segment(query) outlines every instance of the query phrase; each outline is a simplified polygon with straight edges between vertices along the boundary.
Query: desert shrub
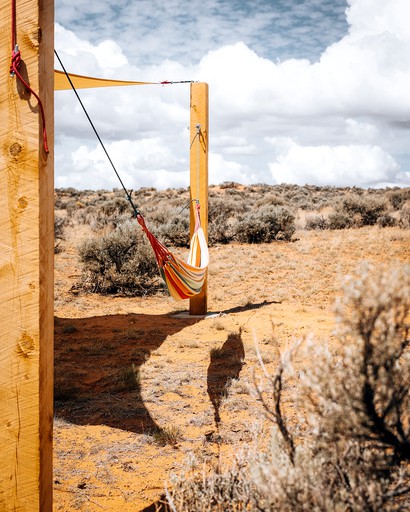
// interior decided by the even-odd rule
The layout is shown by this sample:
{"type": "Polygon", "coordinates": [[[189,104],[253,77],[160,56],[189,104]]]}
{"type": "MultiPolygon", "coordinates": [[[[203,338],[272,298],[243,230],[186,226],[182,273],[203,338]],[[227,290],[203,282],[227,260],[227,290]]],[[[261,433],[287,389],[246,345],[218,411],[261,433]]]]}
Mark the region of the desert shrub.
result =
{"type": "Polygon", "coordinates": [[[54,253],[58,253],[62,251],[62,247],[61,243],[65,240],[65,229],[69,221],[64,217],[59,216],[55,214],[54,221],[54,253]]]}
{"type": "Polygon", "coordinates": [[[248,205],[241,201],[233,200],[230,198],[223,198],[219,197],[215,198],[211,198],[209,202],[208,236],[210,246],[216,243],[227,244],[233,241],[235,234],[234,226],[237,218],[245,211],[249,209],[248,205]]]}
{"type": "Polygon", "coordinates": [[[72,200],[67,201],[65,208],[67,213],[67,216],[71,218],[72,217],[73,217],[75,213],[78,209],[78,201],[74,200],[70,199],[72,200]]]}
{"type": "Polygon", "coordinates": [[[249,474],[249,469],[245,463],[241,462],[220,472],[212,472],[207,475],[197,472],[193,472],[183,478],[172,478],[172,493],[167,492],[164,509],[168,512],[243,512],[262,509],[255,508],[256,500],[256,492],[249,474]]]}
{"type": "Polygon", "coordinates": [[[311,210],[313,206],[313,202],[311,196],[304,193],[298,193],[300,194],[295,194],[292,198],[291,203],[293,207],[297,207],[301,209],[302,210],[311,210]]]}
{"type": "Polygon", "coordinates": [[[226,188],[226,192],[225,192],[227,196],[236,196],[236,198],[238,198],[244,195],[244,191],[243,190],[239,190],[235,188],[226,188]]]}
{"type": "Polygon", "coordinates": [[[405,206],[401,209],[400,213],[399,224],[402,228],[410,228],[410,206],[405,206]]]}
{"type": "Polygon", "coordinates": [[[234,221],[231,219],[224,216],[220,216],[216,217],[212,217],[208,225],[208,242],[209,246],[217,244],[228,244],[233,241],[235,236],[234,221]]]}
{"type": "Polygon", "coordinates": [[[72,187],[69,187],[65,189],[65,193],[69,196],[72,197],[77,197],[79,195],[79,191],[76,189],[72,187]]]}
{"type": "Polygon", "coordinates": [[[116,197],[115,199],[101,203],[101,208],[102,214],[109,217],[116,215],[121,215],[127,212],[130,212],[130,205],[127,199],[123,197],[116,197]]]}
{"type": "Polygon", "coordinates": [[[387,194],[387,196],[394,210],[400,210],[402,207],[406,202],[406,201],[410,199],[410,188],[408,188],[404,189],[394,190],[387,194]]]}
{"type": "Polygon", "coordinates": [[[374,197],[355,194],[347,194],[341,201],[336,210],[351,216],[354,221],[356,226],[365,225],[374,225],[380,216],[386,212],[387,206],[386,200],[382,197],[374,197]]]}
{"type": "Polygon", "coordinates": [[[271,242],[275,240],[281,240],[290,241],[295,231],[295,217],[290,209],[280,206],[272,206],[266,205],[259,209],[248,212],[239,220],[235,226],[235,239],[240,242],[245,243],[260,243],[271,242]]]}
{"type": "Polygon", "coordinates": [[[100,211],[98,207],[93,205],[89,205],[75,213],[75,219],[78,223],[86,225],[90,225],[92,229],[95,229],[97,220],[99,216],[99,211],[100,211]]]}
{"type": "Polygon", "coordinates": [[[380,227],[392,227],[397,225],[397,219],[388,213],[386,213],[382,215],[377,219],[377,225],[380,227]]]}
{"type": "Polygon", "coordinates": [[[220,186],[221,189],[236,189],[241,188],[241,185],[239,183],[235,182],[223,182],[220,186]]]}
{"type": "Polygon", "coordinates": [[[273,205],[278,206],[276,205],[284,206],[285,202],[284,198],[279,195],[272,193],[265,193],[261,198],[256,201],[254,207],[258,208],[267,204],[272,206],[273,205]]]}
{"type": "Polygon", "coordinates": [[[133,211],[129,202],[126,198],[123,189],[116,192],[107,192],[103,194],[102,191],[94,192],[90,191],[88,196],[81,196],[81,200],[74,201],[70,199],[64,207],[67,211],[67,216],[79,223],[89,225],[93,231],[99,231],[114,228],[132,217],[133,211]]]}
{"type": "Polygon", "coordinates": [[[163,212],[164,216],[162,222],[159,222],[156,229],[158,237],[164,244],[176,247],[188,247],[190,239],[190,227],[189,210],[185,208],[182,212],[175,209],[168,209],[163,212]]]}
{"type": "Polygon", "coordinates": [[[351,215],[342,211],[334,211],[329,214],[327,221],[329,229],[334,230],[351,228],[354,224],[354,220],[351,215]]]}
{"type": "Polygon", "coordinates": [[[76,213],[76,219],[80,222],[87,224],[89,224],[94,231],[98,231],[108,227],[110,228],[114,228],[123,223],[132,216],[132,209],[127,199],[123,197],[116,197],[113,199],[102,201],[98,204],[92,204],[81,210],[76,213]]]}
{"type": "Polygon", "coordinates": [[[347,278],[344,288],[344,295],[337,308],[338,329],[337,333],[343,347],[339,364],[331,358],[315,369],[309,380],[309,396],[320,385],[320,399],[316,410],[327,435],[336,439],[348,439],[354,442],[365,443],[362,447],[383,460],[386,465],[393,468],[396,462],[410,460],[410,323],[410,266],[394,268],[372,268],[364,265],[359,276],[347,278]],[[330,366],[333,373],[332,380],[327,382],[330,366]]]}
{"type": "Polygon", "coordinates": [[[160,446],[172,445],[176,446],[181,439],[182,435],[181,430],[176,426],[171,425],[154,431],[152,434],[153,441],[160,446]]]}
{"type": "Polygon", "coordinates": [[[310,214],[306,216],[305,225],[305,229],[310,230],[324,230],[328,228],[328,224],[324,216],[320,214],[310,214]]]}
{"type": "Polygon", "coordinates": [[[140,296],[153,293],[159,290],[160,284],[155,257],[137,222],[127,221],[105,236],[99,236],[86,240],[79,248],[79,255],[83,273],[83,287],[91,291],[106,294],[115,293],[140,296]]]}
{"type": "Polygon", "coordinates": [[[192,469],[182,475],[173,475],[171,492],[166,491],[168,506],[174,512],[195,512],[282,511],[286,512],[327,511],[371,512],[408,510],[410,503],[410,323],[410,266],[396,268],[362,268],[359,275],[346,281],[343,297],[337,309],[339,349],[336,356],[323,344],[312,341],[299,342],[285,355],[278,354],[276,370],[268,373],[259,354],[262,376],[255,378],[256,394],[272,426],[272,435],[267,447],[260,444],[240,455],[232,466],[208,471],[192,469]],[[285,399],[298,405],[298,422],[288,415],[289,407],[284,408],[285,399]],[[305,364],[302,372],[296,368],[301,351],[305,351],[303,361],[313,361],[307,369],[305,364]]]}

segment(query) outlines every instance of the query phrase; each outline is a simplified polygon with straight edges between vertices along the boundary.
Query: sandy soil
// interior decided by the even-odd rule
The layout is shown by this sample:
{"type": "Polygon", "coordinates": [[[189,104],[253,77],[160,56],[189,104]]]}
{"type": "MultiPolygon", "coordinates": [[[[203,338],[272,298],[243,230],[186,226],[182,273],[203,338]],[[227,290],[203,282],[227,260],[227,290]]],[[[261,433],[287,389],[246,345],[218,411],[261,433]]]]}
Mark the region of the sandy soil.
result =
{"type": "MultiPolygon", "coordinates": [[[[130,511],[153,510],[171,473],[180,471],[193,456],[209,462],[224,463],[243,445],[252,441],[254,426],[262,417],[261,409],[252,393],[252,377],[258,365],[255,349],[256,340],[266,365],[274,365],[278,347],[282,350],[298,339],[313,334],[317,343],[334,342],[334,305],[341,293],[342,276],[355,273],[359,263],[366,260],[378,265],[388,262],[410,262],[410,231],[396,228],[368,227],[343,231],[297,231],[295,242],[253,246],[233,245],[212,248],[209,281],[209,317],[195,318],[180,314],[187,310],[187,302],[178,303],[163,295],[141,298],[109,297],[79,293],[76,284],[81,274],[74,244],[65,243],[64,251],[56,255],[55,356],[54,509],[65,511],[130,511]]],[[[66,240],[87,236],[86,232],[68,235],[66,240]]]]}

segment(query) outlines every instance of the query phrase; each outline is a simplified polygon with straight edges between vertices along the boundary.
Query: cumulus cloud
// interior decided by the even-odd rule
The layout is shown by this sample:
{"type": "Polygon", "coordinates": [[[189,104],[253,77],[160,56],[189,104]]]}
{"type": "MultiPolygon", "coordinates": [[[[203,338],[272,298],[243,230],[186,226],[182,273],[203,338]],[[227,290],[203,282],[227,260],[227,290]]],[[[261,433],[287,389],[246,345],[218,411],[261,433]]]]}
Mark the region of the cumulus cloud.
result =
{"type": "MultiPolygon", "coordinates": [[[[211,44],[212,33],[200,32],[203,55],[197,60],[182,59],[179,52],[172,53],[175,42],[169,45],[170,57],[136,66],[127,49],[111,38],[93,43],[58,24],[56,28],[56,46],[68,69],[73,72],[104,77],[138,80],[199,80],[209,83],[210,99],[210,181],[214,183],[230,180],[246,183],[265,182],[309,183],[338,185],[379,186],[385,184],[409,186],[410,154],[408,143],[410,127],[410,70],[406,64],[410,49],[410,34],[404,21],[410,18],[410,3],[405,0],[349,0],[344,18],[349,30],[329,44],[315,60],[304,58],[304,42],[308,44],[310,33],[302,30],[304,20],[308,15],[308,2],[301,2],[293,16],[272,10],[271,2],[260,2],[270,20],[276,17],[278,27],[282,27],[281,37],[300,35],[299,57],[280,60],[269,57],[253,45],[249,27],[259,27],[264,41],[272,33],[268,23],[250,13],[251,20],[242,40],[223,39],[219,16],[215,18],[220,45],[211,44]]],[[[80,91],[85,103],[131,187],[153,184],[159,188],[189,185],[189,86],[166,86],[80,91]]],[[[56,94],[56,144],[57,186],[64,186],[71,175],[86,187],[95,186],[96,168],[102,173],[104,156],[96,149],[95,139],[74,99],[65,92],[56,94]]],[[[227,10],[228,0],[214,0],[216,6],[223,7],[226,25],[242,18],[246,13],[227,10]]],[[[332,2],[322,0],[313,15],[322,23],[321,12],[331,13],[332,2]]],[[[186,16],[187,26],[194,26],[197,21],[186,16]]],[[[115,186],[115,176],[104,181],[115,186]]],[[[189,51],[186,41],[179,42],[189,51]]]]}
{"type": "MultiPolygon", "coordinates": [[[[270,172],[275,183],[293,183],[301,185],[306,184],[340,186],[349,186],[353,183],[358,186],[381,186],[392,181],[400,168],[393,158],[378,146],[363,145],[317,146],[301,146],[295,143],[282,144],[278,154],[273,162],[269,164],[270,172]]],[[[272,144],[275,144],[275,140],[271,140],[272,144]]]]}

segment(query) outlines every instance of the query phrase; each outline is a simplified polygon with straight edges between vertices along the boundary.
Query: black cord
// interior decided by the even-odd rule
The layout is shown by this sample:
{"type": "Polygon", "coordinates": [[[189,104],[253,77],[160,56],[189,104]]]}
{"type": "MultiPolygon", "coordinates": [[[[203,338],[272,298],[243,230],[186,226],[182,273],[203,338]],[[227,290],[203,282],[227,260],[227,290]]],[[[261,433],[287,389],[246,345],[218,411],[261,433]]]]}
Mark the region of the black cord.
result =
{"type": "Polygon", "coordinates": [[[92,121],[84,105],[81,100],[75,87],[60,58],[56,50],[54,52],[69,82],[84,112],[94,132],[106,155],[120,183],[133,210],[135,216],[141,215],[138,209],[132,200],[131,195],[127,190],[116,168],[113,163],[107,150],[92,121]]]}

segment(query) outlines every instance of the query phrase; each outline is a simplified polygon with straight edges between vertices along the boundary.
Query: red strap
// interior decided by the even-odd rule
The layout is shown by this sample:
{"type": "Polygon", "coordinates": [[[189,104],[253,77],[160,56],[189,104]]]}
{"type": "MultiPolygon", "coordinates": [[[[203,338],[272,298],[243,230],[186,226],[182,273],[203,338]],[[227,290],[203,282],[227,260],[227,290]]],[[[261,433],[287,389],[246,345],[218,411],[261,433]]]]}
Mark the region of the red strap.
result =
{"type": "Polygon", "coordinates": [[[201,226],[200,217],[200,206],[199,201],[196,201],[196,204],[194,209],[195,225],[194,230],[196,233],[201,226]]]}
{"type": "Polygon", "coordinates": [[[41,101],[39,97],[26,81],[24,80],[19,71],[20,66],[21,62],[21,54],[16,43],[16,0],[12,0],[12,56],[10,68],[10,72],[11,76],[16,75],[20,81],[30,92],[37,99],[41,114],[42,118],[42,122],[43,128],[42,132],[43,138],[43,146],[46,153],[50,153],[49,152],[47,141],[47,136],[45,120],[45,114],[43,106],[41,101]]]}

